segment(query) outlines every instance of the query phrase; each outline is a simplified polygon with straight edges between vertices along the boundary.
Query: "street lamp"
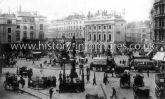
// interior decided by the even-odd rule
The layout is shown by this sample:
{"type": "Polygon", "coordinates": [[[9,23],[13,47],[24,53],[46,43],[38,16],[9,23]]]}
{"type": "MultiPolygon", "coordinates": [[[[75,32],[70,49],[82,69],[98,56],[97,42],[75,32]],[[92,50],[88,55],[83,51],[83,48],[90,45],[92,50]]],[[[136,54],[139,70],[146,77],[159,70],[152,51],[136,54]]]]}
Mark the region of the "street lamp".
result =
{"type": "Polygon", "coordinates": [[[78,76],[76,72],[76,67],[75,69],[76,64],[76,60],[75,62],[76,56],[76,45],[75,36],[73,36],[73,38],[71,42],[71,46],[73,50],[72,55],[73,53],[73,59],[71,71],[70,75],[71,79],[72,84],[73,82],[73,78],[77,78],[78,76]]]}
{"type": "Polygon", "coordinates": [[[82,72],[82,81],[83,87],[82,85],[83,92],[85,90],[85,86],[84,75],[84,63],[83,65],[85,58],[81,57],[80,59],[82,64],[82,68],[81,66],[82,72]]]}
{"type": "Polygon", "coordinates": [[[66,80],[65,77],[66,79],[65,74],[65,62],[66,58],[65,57],[61,59],[64,61],[64,65],[63,74],[63,82],[65,83],[66,80]]]}

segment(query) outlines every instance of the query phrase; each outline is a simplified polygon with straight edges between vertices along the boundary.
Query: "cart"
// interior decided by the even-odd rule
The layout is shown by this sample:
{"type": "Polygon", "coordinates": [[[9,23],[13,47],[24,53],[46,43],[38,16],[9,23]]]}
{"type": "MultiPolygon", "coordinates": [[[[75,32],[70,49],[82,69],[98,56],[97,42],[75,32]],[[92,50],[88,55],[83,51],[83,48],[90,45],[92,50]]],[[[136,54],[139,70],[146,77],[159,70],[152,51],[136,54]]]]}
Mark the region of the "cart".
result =
{"type": "Polygon", "coordinates": [[[14,90],[14,91],[18,89],[19,87],[19,82],[16,75],[14,74],[7,74],[6,76],[6,80],[5,80],[3,85],[6,90],[14,90]]]}
{"type": "Polygon", "coordinates": [[[149,87],[145,86],[144,85],[143,76],[142,76],[138,74],[138,75],[135,76],[134,79],[133,89],[134,99],[151,99],[150,95],[150,91],[149,87]]]}

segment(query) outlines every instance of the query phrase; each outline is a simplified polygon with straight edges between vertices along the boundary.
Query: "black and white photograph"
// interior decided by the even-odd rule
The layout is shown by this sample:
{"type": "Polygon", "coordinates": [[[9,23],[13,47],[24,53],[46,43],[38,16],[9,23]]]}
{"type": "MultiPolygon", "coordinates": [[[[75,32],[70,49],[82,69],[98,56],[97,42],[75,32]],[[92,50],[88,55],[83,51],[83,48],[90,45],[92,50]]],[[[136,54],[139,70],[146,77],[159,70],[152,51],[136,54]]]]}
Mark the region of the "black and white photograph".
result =
{"type": "Polygon", "coordinates": [[[165,0],[0,0],[0,99],[165,99],[165,0]]]}

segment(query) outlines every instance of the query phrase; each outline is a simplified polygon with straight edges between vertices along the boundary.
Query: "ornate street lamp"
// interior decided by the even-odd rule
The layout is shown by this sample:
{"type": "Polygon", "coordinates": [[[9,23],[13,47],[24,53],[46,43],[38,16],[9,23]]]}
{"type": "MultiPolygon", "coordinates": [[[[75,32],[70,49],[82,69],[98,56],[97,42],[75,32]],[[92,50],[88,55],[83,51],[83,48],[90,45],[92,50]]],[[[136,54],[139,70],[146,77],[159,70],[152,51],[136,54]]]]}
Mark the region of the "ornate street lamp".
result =
{"type": "Polygon", "coordinates": [[[76,72],[76,67],[75,69],[76,63],[76,59],[75,61],[76,57],[76,45],[75,36],[73,36],[73,38],[71,42],[71,46],[73,50],[72,54],[73,56],[72,66],[70,75],[72,84],[73,82],[73,78],[77,78],[78,76],[76,72]]]}

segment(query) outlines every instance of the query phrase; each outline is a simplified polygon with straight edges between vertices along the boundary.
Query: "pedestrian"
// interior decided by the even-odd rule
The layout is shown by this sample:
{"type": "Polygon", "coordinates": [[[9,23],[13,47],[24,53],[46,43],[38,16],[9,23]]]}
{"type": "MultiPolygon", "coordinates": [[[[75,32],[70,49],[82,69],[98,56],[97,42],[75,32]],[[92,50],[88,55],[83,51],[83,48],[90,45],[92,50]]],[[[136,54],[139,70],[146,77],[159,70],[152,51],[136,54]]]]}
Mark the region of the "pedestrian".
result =
{"type": "Polygon", "coordinates": [[[50,63],[51,65],[52,61],[50,58],[50,63]]]}
{"type": "Polygon", "coordinates": [[[23,76],[20,77],[20,82],[22,86],[23,89],[25,84],[25,79],[24,81],[23,76]]]}
{"type": "Polygon", "coordinates": [[[52,99],[53,91],[54,93],[53,88],[51,88],[49,89],[50,99],[52,99]]]}
{"type": "Polygon", "coordinates": [[[88,73],[87,76],[87,83],[91,83],[89,81],[89,77],[90,77],[88,73]]]}
{"type": "Polygon", "coordinates": [[[33,65],[35,65],[34,58],[33,60],[33,65]]]}
{"type": "Polygon", "coordinates": [[[105,78],[106,84],[109,83],[108,78],[108,76],[106,72],[105,78]]]}
{"type": "Polygon", "coordinates": [[[112,87],[112,96],[109,97],[112,98],[115,96],[115,99],[116,99],[117,95],[116,97],[116,91],[114,87],[112,87]]]}
{"type": "Polygon", "coordinates": [[[148,68],[147,73],[148,79],[149,77],[149,70],[148,68]]]}
{"type": "Polygon", "coordinates": [[[19,69],[17,65],[17,69],[16,73],[18,76],[19,72],[19,69]]]}
{"type": "Polygon", "coordinates": [[[40,64],[40,68],[42,69],[42,64],[40,64]]]}
{"type": "Polygon", "coordinates": [[[114,68],[112,68],[112,73],[111,71],[112,74],[112,76],[113,78],[114,68]]]}
{"type": "Polygon", "coordinates": [[[104,72],[103,82],[106,86],[106,79],[105,74],[104,72]]]}
{"type": "Polygon", "coordinates": [[[79,67],[79,73],[81,76],[82,68],[82,64],[80,64],[79,67]]]}
{"type": "Polygon", "coordinates": [[[96,83],[96,79],[95,72],[94,73],[93,84],[94,85],[98,85],[96,83]]]}
{"type": "Polygon", "coordinates": [[[62,78],[62,74],[60,70],[59,78],[62,78]]]}
{"type": "Polygon", "coordinates": [[[59,78],[59,80],[58,78],[60,85],[62,82],[62,74],[60,70],[59,78]]]}

